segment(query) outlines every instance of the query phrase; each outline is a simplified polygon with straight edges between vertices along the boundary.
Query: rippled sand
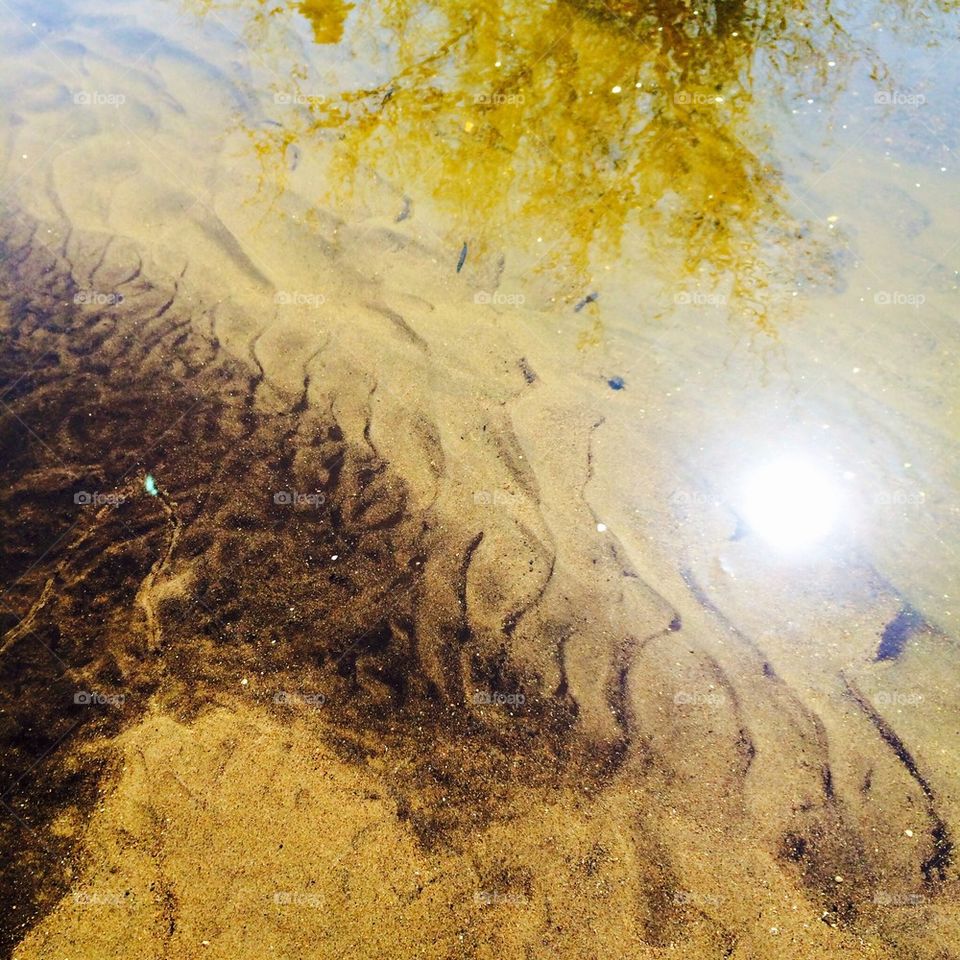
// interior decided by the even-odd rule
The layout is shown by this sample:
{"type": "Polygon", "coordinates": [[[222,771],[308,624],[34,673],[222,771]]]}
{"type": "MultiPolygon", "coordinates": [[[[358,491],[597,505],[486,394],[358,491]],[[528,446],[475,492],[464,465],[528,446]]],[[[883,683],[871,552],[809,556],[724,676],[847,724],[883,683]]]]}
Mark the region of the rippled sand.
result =
{"type": "MultiPolygon", "coordinates": [[[[373,957],[958,957],[960,943],[955,835],[960,817],[956,319],[957,170],[953,167],[955,48],[888,12],[833,26],[812,6],[808,52],[788,28],[755,34],[749,9],[691,43],[676,11],[628,4],[553,4],[539,16],[509,5],[422,6],[246,3],[20,6],[3,31],[4,193],[0,225],[0,427],[2,431],[2,885],[5,948],[14,958],[373,957]],[[797,450],[835,474],[845,500],[837,528],[803,556],[780,554],[745,522],[740,490],[756,466],[797,450]],[[586,99],[616,82],[639,106],[586,99]]],[[[946,6],[930,13],[945,38],[957,19],[946,6]]]]}

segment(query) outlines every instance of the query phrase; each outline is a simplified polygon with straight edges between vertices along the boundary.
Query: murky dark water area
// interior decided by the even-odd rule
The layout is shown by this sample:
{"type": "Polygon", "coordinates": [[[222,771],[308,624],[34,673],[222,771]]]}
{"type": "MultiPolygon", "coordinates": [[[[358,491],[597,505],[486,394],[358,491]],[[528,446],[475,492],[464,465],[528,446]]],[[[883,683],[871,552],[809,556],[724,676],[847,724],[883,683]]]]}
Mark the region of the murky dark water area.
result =
{"type": "MultiPolygon", "coordinates": [[[[5,300],[11,320],[3,357],[3,402],[17,408],[4,422],[4,513],[11,519],[2,554],[8,624],[4,642],[4,802],[11,819],[4,864],[12,945],[40,910],[70,889],[73,846],[97,796],[95,781],[106,761],[95,754],[64,768],[63,757],[117,734],[157,697],[175,715],[188,718],[246,671],[256,671],[272,691],[314,689],[343,730],[337,747],[355,759],[371,749],[368,736],[393,743],[412,723],[482,740],[488,763],[503,750],[543,749],[545,732],[568,728],[572,717],[562,695],[548,706],[526,703],[525,730],[486,728],[457,707],[445,708],[438,687],[417,671],[416,604],[428,549],[421,520],[407,515],[403,485],[369,449],[351,448],[334,419],[308,411],[304,394],[277,397],[286,412],[262,413],[253,400],[263,380],[226,357],[215,337],[192,334],[175,296],[132,275],[119,284],[124,300],[103,310],[72,306],[77,290],[67,262],[36,248],[26,228],[5,238],[5,300]],[[136,338],[121,335],[123,323],[136,324],[136,338]],[[62,819],[71,825],[66,836],[51,826],[62,819]]],[[[457,808],[405,813],[426,843],[443,836],[463,817],[470,798],[463,795],[457,808]]],[[[504,659],[476,653],[468,663],[472,682],[493,689],[519,687],[504,659]]],[[[450,652],[442,668],[452,687],[463,682],[458,652],[472,644],[466,621],[449,624],[450,652]]],[[[431,758],[446,792],[458,792],[440,753],[431,758]]],[[[287,699],[265,691],[263,707],[282,712],[287,699]]],[[[494,814],[471,805],[473,826],[494,814]]],[[[415,790],[421,800],[432,788],[421,782],[415,790]]]]}

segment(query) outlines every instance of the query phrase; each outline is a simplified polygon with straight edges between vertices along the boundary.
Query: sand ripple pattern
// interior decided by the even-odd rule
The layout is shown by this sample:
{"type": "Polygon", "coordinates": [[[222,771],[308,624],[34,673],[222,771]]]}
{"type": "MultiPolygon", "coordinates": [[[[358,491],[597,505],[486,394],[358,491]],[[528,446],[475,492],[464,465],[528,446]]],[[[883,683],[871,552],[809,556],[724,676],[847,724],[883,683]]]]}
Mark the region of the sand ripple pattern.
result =
{"type": "MultiPolygon", "coordinates": [[[[677,943],[691,956],[759,956],[776,926],[827,954],[869,937],[876,955],[948,956],[935,945],[957,934],[948,917],[957,882],[952,843],[957,801],[871,693],[872,665],[818,677],[831,699],[809,693],[800,656],[774,666],[750,625],[728,614],[694,567],[678,573],[679,591],[648,583],[616,535],[588,544],[565,524],[555,493],[561,455],[582,464],[571,510],[588,518],[603,416],[592,416],[573,430],[546,401],[538,416],[569,438],[563,451],[532,456],[523,403],[536,404],[543,385],[517,362],[515,393],[491,406],[476,442],[510,491],[509,509],[490,510],[494,494],[465,491],[446,423],[426,410],[407,414],[409,444],[422,463],[395,462],[379,450],[376,410],[384,389],[371,372],[350,393],[326,384],[323,348],[304,358],[301,383],[277,382],[266,374],[255,323],[246,357],[220,344],[218,304],[152,267],[132,241],[37,223],[13,210],[4,220],[2,298],[3,582],[3,891],[20,918],[6,929],[9,948],[65,895],[82,866],[83,839],[102,788],[130,780],[129,745],[161,717],[226,746],[207,726],[218,709],[256,716],[259,732],[308,728],[341,771],[369,769],[390,805],[377,813],[443,881],[454,919],[430,909],[436,957],[455,955],[450,930],[473,924],[467,956],[487,956],[492,944],[538,956],[555,949],[574,955],[646,956],[677,943]],[[477,906],[523,913],[523,922],[462,921],[477,906]],[[792,916],[767,924],[784,896],[798,904],[792,916]],[[912,914],[891,916],[890,897],[911,897],[912,914]],[[488,850],[516,844],[491,871],[488,850]]],[[[190,956],[178,930],[199,909],[183,879],[155,881],[158,924],[149,955],[190,956]]],[[[418,356],[432,348],[396,311],[373,302],[369,312],[418,356]]],[[[159,878],[167,856],[163,833],[144,828],[138,842],[159,878]]],[[[423,886],[391,908],[400,927],[416,914],[423,886]]],[[[29,954],[64,942],[39,926],[29,954]]],[[[352,847],[369,851],[376,838],[356,834],[352,847]]],[[[199,773],[185,797],[210,788],[199,773]]],[[[925,624],[930,644],[948,642],[925,624]]]]}

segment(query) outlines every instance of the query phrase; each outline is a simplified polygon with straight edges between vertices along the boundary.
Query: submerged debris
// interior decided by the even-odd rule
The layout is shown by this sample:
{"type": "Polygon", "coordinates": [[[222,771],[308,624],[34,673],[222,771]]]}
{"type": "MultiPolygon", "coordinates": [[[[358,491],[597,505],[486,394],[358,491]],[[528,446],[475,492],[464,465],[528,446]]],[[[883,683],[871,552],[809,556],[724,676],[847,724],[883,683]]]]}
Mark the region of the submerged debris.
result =
{"type": "Polygon", "coordinates": [[[589,294],[580,301],[574,308],[575,312],[579,312],[589,303],[595,302],[599,296],[598,292],[594,291],[589,294]]]}
{"type": "Polygon", "coordinates": [[[615,376],[607,380],[608,385],[611,389],[619,391],[626,387],[625,380],[621,377],[615,376]]]}
{"type": "Polygon", "coordinates": [[[467,256],[468,248],[467,244],[468,243],[464,242],[461,250],[457,264],[456,271],[458,273],[460,272],[465,262],[467,256]]]}

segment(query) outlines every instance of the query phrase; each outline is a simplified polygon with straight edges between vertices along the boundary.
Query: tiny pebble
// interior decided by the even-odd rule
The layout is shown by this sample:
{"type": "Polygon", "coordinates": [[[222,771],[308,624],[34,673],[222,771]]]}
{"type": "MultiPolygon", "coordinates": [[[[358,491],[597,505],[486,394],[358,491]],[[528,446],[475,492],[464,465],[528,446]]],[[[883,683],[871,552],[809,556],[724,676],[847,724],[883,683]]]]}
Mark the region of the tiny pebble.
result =
{"type": "Polygon", "coordinates": [[[906,829],[904,832],[907,837],[913,837],[913,831],[910,829],[906,829]]]}
{"type": "Polygon", "coordinates": [[[604,532],[607,530],[607,526],[603,523],[598,523],[596,528],[598,532],[604,532]]]}

